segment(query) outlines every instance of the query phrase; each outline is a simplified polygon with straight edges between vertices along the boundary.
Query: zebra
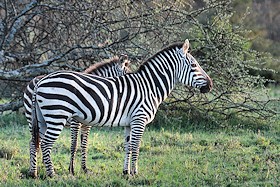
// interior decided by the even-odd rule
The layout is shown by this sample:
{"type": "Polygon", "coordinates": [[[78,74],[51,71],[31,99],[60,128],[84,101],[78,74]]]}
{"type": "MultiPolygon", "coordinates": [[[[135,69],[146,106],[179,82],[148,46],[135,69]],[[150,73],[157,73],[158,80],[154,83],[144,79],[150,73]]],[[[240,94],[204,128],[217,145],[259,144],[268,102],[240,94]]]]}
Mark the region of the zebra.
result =
{"type": "Polygon", "coordinates": [[[32,106],[33,110],[32,114],[34,117],[32,121],[32,138],[30,142],[30,174],[36,177],[36,152],[40,142],[43,156],[43,161],[45,165],[47,174],[50,177],[54,176],[54,170],[51,158],[51,150],[61,131],[69,118],[73,118],[78,121],[90,126],[110,126],[112,127],[121,126],[125,127],[125,144],[124,142],[125,156],[123,170],[123,175],[136,175],[138,172],[138,161],[140,142],[146,126],[154,119],[157,110],[162,101],[166,99],[177,83],[179,83],[200,89],[200,93],[208,93],[212,88],[213,84],[211,79],[201,67],[192,55],[188,53],[189,41],[175,44],[161,50],[145,61],[135,72],[126,74],[122,76],[105,78],[92,75],[73,72],[56,72],[40,80],[35,87],[32,106]],[[45,130],[38,127],[42,124],[46,126],[45,130]],[[44,136],[39,136],[39,134],[44,134],[44,136]]]}
{"type": "MultiPolygon", "coordinates": [[[[125,54],[120,57],[116,56],[110,59],[102,61],[102,62],[94,64],[87,68],[84,72],[85,73],[106,77],[120,76],[125,74],[130,71],[130,62],[125,54]]],[[[75,120],[69,120],[70,125],[68,123],[64,126],[71,127],[71,155],[69,167],[69,172],[74,175],[74,158],[76,154],[77,150],[77,138],[79,130],[81,130],[81,149],[82,155],[81,164],[82,168],[85,173],[88,171],[86,164],[87,153],[88,135],[90,131],[90,126],[83,125],[75,120]]],[[[25,115],[29,125],[30,132],[32,132],[32,127],[31,123],[32,119],[32,96],[34,92],[34,88],[38,81],[44,77],[44,75],[38,76],[32,79],[27,86],[24,92],[24,99],[25,115]]]]}

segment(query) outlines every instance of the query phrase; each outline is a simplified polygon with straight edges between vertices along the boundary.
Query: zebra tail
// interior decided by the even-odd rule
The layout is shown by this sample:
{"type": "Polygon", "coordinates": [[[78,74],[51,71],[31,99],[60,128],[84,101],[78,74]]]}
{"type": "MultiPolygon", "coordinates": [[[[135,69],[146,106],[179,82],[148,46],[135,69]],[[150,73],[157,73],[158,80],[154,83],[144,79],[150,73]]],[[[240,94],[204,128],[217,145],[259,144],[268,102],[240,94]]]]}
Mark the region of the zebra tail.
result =
{"type": "Polygon", "coordinates": [[[39,128],[38,123],[37,113],[36,108],[36,103],[37,105],[36,99],[37,85],[35,85],[34,90],[34,92],[32,98],[32,140],[34,141],[36,150],[38,150],[40,142],[39,128]]]}

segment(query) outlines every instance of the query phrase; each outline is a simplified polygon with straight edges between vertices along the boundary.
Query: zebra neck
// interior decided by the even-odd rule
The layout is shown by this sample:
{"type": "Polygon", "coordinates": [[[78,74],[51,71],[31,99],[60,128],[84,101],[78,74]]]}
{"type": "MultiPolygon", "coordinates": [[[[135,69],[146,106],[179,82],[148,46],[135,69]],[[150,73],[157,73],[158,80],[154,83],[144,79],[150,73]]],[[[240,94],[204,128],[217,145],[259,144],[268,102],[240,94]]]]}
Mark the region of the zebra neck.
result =
{"type": "Polygon", "coordinates": [[[156,99],[159,104],[164,100],[165,100],[173,89],[175,85],[176,80],[175,79],[175,73],[172,69],[169,61],[165,61],[160,59],[161,58],[154,57],[142,65],[138,72],[139,74],[140,72],[141,76],[145,78],[145,84],[144,86],[149,89],[152,93],[153,97],[157,98],[156,99]]]}

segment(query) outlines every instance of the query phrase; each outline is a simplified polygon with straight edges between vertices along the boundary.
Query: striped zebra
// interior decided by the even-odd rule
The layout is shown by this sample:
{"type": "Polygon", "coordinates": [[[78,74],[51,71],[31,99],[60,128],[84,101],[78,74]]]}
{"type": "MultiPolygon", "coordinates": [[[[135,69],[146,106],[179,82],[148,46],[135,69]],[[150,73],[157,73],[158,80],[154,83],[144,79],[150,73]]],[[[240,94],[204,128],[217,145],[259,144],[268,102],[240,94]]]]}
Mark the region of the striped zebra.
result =
{"type": "MultiPolygon", "coordinates": [[[[127,58],[127,56],[122,55],[120,58],[116,56],[110,59],[102,61],[102,62],[92,65],[83,72],[86,73],[104,77],[122,76],[128,72],[130,72],[130,67],[129,69],[130,62],[127,58]]],[[[66,126],[71,126],[71,157],[69,167],[69,172],[74,175],[74,160],[77,150],[77,143],[78,133],[81,129],[81,150],[82,154],[81,165],[84,172],[87,172],[86,161],[87,155],[87,151],[88,135],[90,131],[91,126],[81,124],[75,120],[69,120],[69,125],[67,122],[66,126]]],[[[29,125],[30,132],[32,132],[32,123],[31,125],[32,119],[32,96],[34,92],[34,88],[38,81],[45,76],[37,76],[29,82],[25,90],[24,95],[24,99],[25,115],[29,125]]]]}
{"type": "Polygon", "coordinates": [[[32,176],[36,176],[36,151],[41,140],[41,146],[43,157],[43,161],[46,167],[47,175],[51,177],[55,174],[51,158],[51,150],[53,145],[67,121],[72,118],[89,126],[121,126],[125,127],[125,157],[123,170],[123,174],[137,174],[138,169],[137,164],[141,139],[146,126],[154,119],[157,110],[161,102],[166,99],[177,83],[182,83],[199,89],[202,94],[210,91],[212,87],[212,81],[191,54],[188,53],[189,43],[187,39],[184,43],[176,44],[170,46],[158,52],[143,63],[136,72],[127,74],[119,77],[112,77],[106,78],[74,72],[60,72],[54,73],[40,80],[34,89],[33,104],[32,138],[30,144],[30,157],[31,159],[30,172],[32,176]],[[43,124],[47,127],[44,129],[38,128],[43,124]],[[41,138],[39,134],[45,134],[41,138]]]}

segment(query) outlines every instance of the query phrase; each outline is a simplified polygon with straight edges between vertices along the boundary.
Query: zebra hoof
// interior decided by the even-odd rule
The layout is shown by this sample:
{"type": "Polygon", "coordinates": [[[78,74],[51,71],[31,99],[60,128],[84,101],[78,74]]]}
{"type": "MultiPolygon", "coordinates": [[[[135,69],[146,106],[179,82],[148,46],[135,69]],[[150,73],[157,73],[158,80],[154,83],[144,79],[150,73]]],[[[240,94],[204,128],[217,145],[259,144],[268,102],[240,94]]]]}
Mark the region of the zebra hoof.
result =
{"type": "Polygon", "coordinates": [[[73,177],[75,175],[74,170],[74,169],[69,166],[68,170],[71,175],[72,173],[73,177]]]}
{"type": "Polygon", "coordinates": [[[49,173],[48,172],[47,177],[52,178],[53,178],[57,175],[54,173],[49,173]]]}
{"type": "Polygon", "coordinates": [[[129,171],[127,170],[123,170],[123,177],[125,180],[129,180],[131,176],[129,171]]]}
{"type": "Polygon", "coordinates": [[[93,173],[91,169],[85,168],[83,168],[84,173],[89,174],[93,173]]]}
{"type": "Polygon", "coordinates": [[[123,175],[125,175],[125,176],[129,174],[129,171],[127,170],[123,170],[123,175]]]}
{"type": "Polygon", "coordinates": [[[30,170],[29,175],[30,177],[35,179],[39,177],[38,176],[36,172],[31,172],[30,170]]]}
{"type": "Polygon", "coordinates": [[[135,170],[132,170],[130,173],[131,176],[135,176],[139,173],[138,172],[135,168],[135,170]]]}

